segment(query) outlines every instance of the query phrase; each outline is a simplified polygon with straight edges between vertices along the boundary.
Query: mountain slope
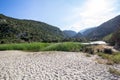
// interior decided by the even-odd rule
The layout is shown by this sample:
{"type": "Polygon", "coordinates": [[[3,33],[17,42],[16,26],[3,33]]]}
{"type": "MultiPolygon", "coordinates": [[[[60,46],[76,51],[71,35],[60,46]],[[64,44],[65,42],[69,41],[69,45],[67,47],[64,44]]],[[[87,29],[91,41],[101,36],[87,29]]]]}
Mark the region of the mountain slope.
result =
{"type": "Polygon", "coordinates": [[[82,41],[86,41],[86,39],[83,35],[83,33],[82,35],[79,31],[73,38],[80,39],[82,41]]]}
{"type": "Polygon", "coordinates": [[[58,28],[45,23],[31,20],[22,20],[9,17],[8,17],[4,15],[0,14],[0,42],[2,43],[6,43],[10,42],[8,43],[19,42],[32,42],[45,41],[49,42],[50,41],[57,41],[63,38],[63,34],[61,30],[58,28]]]}
{"type": "Polygon", "coordinates": [[[86,35],[86,37],[92,40],[99,40],[104,39],[102,38],[114,32],[120,28],[120,15],[102,24],[93,30],[93,31],[86,35]]]}
{"type": "Polygon", "coordinates": [[[82,34],[84,36],[86,36],[90,33],[96,29],[96,27],[92,27],[94,28],[89,28],[83,31],[82,34]]]}
{"type": "Polygon", "coordinates": [[[120,51],[120,29],[118,30],[112,34],[108,41],[113,43],[114,44],[117,49],[118,47],[120,51]]]}
{"type": "Polygon", "coordinates": [[[65,30],[63,31],[65,38],[69,37],[68,38],[75,36],[77,33],[75,31],[69,30],[65,30]]]}
{"type": "Polygon", "coordinates": [[[84,36],[79,32],[73,37],[76,38],[82,38],[84,36]]]}

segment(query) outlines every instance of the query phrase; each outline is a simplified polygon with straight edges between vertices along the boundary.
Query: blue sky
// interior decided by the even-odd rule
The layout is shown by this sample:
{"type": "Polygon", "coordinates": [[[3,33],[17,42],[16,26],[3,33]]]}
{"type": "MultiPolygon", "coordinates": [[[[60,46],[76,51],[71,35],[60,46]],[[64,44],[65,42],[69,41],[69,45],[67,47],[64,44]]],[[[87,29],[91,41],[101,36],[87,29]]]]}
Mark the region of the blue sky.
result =
{"type": "Polygon", "coordinates": [[[5,15],[17,18],[24,19],[30,19],[45,22],[52,25],[59,27],[62,30],[73,30],[78,32],[79,31],[83,29],[91,27],[95,27],[108,20],[120,14],[120,10],[119,12],[120,7],[120,5],[119,7],[120,1],[118,0],[0,0],[0,13],[5,14],[5,15]]]}

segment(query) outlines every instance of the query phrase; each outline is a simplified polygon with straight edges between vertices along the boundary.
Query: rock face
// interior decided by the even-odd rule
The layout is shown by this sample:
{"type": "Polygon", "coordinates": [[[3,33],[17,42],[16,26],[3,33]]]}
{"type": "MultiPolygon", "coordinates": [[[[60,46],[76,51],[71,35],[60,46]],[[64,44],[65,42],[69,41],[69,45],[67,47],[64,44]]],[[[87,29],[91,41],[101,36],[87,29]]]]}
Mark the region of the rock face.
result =
{"type": "Polygon", "coordinates": [[[120,78],[120,77],[116,76],[114,76],[108,72],[108,68],[110,67],[103,64],[99,64],[94,60],[95,58],[95,56],[90,57],[86,57],[83,53],[63,52],[35,52],[27,53],[29,52],[11,51],[1,51],[0,54],[0,80],[119,80],[120,78]]]}

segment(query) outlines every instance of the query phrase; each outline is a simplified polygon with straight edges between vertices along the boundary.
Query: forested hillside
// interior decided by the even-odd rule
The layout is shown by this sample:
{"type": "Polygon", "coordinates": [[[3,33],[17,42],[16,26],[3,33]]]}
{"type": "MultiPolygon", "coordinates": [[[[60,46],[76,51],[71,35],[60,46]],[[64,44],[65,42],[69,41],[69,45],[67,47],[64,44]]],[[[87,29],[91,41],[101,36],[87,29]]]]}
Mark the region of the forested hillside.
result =
{"type": "Polygon", "coordinates": [[[65,38],[70,38],[76,35],[77,33],[75,31],[69,30],[65,30],[63,31],[65,38]]]}
{"type": "Polygon", "coordinates": [[[109,35],[113,33],[119,29],[120,29],[120,15],[106,22],[95,28],[93,28],[91,32],[88,32],[90,33],[86,35],[86,39],[87,38],[91,40],[102,40],[104,37],[109,35]]]}
{"type": "Polygon", "coordinates": [[[116,47],[120,47],[120,29],[118,30],[114,33],[112,34],[109,40],[109,42],[112,42],[116,47]]]}
{"type": "Polygon", "coordinates": [[[63,38],[63,34],[61,30],[58,28],[45,23],[31,20],[22,20],[9,17],[6,16],[2,14],[0,14],[0,43],[9,43],[24,42],[39,42],[39,41],[43,42],[41,41],[45,42],[58,41],[62,39],[63,38]]]}

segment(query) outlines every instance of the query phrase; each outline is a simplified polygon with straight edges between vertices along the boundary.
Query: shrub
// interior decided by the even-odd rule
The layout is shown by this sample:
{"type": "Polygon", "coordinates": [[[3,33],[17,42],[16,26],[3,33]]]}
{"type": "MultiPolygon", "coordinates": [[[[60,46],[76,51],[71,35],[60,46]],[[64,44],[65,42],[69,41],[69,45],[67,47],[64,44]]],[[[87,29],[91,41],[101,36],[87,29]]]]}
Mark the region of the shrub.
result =
{"type": "Polygon", "coordinates": [[[120,63],[120,53],[116,53],[109,55],[111,54],[100,53],[96,53],[104,59],[107,59],[108,60],[108,64],[111,64],[116,63],[116,64],[120,63]]]}
{"type": "Polygon", "coordinates": [[[120,71],[116,70],[118,69],[113,68],[109,68],[109,71],[111,74],[120,76],[120,71]]]}
{"type": "Polygon", "coordinates": [[[94,49],[90,46],[84,46],[83,48],[83,52],[91,54],[94,54],[94,49]]]}
{"type": "Polygon", "coordinates": [[[111,54],[113,53],[112,50],[113,49],[105,48],[104,51],[104,53],[111,54]]]}
{"type": "Polygon", "coordinates": [[[89,54],[84,55],[87,57],[91,57],[91,55],[89,54]]]}

